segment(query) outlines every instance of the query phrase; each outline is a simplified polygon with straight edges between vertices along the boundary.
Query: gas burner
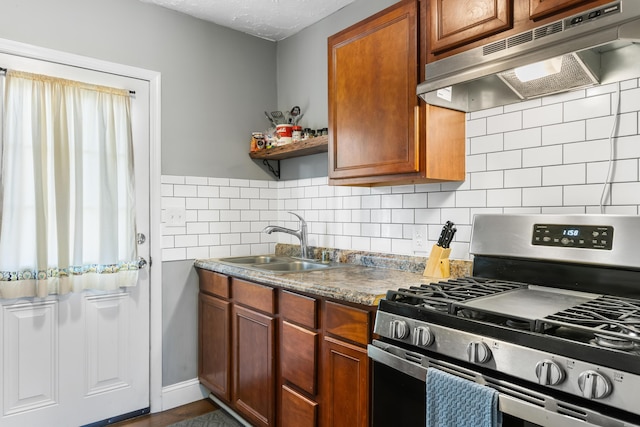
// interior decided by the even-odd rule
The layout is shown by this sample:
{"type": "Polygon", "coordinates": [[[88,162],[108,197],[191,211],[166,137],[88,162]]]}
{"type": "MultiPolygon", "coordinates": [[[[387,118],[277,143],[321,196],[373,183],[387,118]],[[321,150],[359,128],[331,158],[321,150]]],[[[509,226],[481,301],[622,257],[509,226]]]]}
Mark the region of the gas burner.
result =
{"type": "Polygon", "coordinates": [[[419,305],[421,307],[432,310],[440,312],[448,312],[449,308],[449,304],[445,302],[435,301],[426,301],[419,305]]]}
{"type": "Polygon", "coordinates": [[[632,341],[617,337],[603,334],[596,333],[594,334],[595,338],[591,342],[596,345],[601,347],[619,350],[626,351],[630,351],[638,349],[636,344],[632,341]]]}
{"type": "Polygon", "coordinates": [[[514,319],[507,319],[505,323],[506,325],[507,326],[515,329],[524,330],[529,330],[531,327],[531,322],[529,321],[514,319]]]}

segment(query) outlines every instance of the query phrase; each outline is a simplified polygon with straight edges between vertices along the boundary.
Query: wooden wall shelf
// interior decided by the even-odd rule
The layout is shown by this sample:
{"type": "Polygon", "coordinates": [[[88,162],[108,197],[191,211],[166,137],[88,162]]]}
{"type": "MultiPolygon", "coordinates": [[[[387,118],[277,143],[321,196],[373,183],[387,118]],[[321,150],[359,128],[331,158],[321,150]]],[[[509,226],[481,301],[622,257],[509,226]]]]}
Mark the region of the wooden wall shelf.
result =
{"type": "Polygon", "coordinates": [[[302,141],[297,143],[293,143],[278,147],[251,152],[249,154],[251,158],[256,159],[279,160],[321,153],[328,151],[328,135],[317,137],[302,141]]]}

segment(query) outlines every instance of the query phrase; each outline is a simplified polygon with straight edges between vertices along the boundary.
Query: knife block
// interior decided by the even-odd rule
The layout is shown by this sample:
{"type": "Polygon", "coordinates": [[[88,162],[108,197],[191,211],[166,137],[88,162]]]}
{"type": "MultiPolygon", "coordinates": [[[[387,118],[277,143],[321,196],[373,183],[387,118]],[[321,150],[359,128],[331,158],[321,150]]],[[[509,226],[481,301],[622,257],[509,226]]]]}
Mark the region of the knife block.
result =
{"type": "Polygon", "coordinates": [[[434,245],[429,256],[423,275],[424,276],[439,278],[448,278],[450,275],[450,265],[449,256],[452,248],[444,248],[434,245]]]}

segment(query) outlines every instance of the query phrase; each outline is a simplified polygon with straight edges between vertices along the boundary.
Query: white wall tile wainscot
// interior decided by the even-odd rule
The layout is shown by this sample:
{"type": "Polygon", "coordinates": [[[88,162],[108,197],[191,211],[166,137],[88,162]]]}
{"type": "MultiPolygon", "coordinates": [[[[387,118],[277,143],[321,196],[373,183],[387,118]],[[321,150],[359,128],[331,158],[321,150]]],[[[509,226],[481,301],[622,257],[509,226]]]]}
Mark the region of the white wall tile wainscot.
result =
{"type": "Polygon", "coordinates": [[[467,114],[466,128],[467,176],[465,182],[364,188],[327,186],[327,177],[284,181],[226,179],[214,177],[162,176],[163,257],[165,261],[266,253],[273,252],[276,242],[298,244],[297,238],[280,233],[269,235],[260,232],[266,225],[277,224],[296,229],[298,223],[288,211],[300,213],[309,223],[310,245],[397,254],[426,256],[439,234],[443,223],[450,219],[456,224],[458,232],[452,245],[452,257],[469,260],[469,242],[473,215],[479,213],[599,213],[601,197],[612,157],[611,182],[604,199],[604,213],[638,215],[640,202],[640,90],[637,78],[629,81],[582,90],[467,114]],[[413,239],[414,230],[426,233],[428,242],[417,248],[413,239]],[[620,97],[617,125],[612,133],[618,102],[618,89],[620,97]]]}

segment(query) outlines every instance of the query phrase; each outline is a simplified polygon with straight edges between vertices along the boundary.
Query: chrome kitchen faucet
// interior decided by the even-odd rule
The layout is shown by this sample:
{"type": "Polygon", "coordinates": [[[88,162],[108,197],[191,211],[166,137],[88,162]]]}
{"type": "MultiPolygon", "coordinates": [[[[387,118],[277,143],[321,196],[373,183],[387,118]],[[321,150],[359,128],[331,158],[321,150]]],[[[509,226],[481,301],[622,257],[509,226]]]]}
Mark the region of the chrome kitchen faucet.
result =
{"type": "Polygon", "coordinates": [[[299,215],[293,212],[288,212],[291,214],[296,216],[300,221],[300,230],[294,230],[287,228],[274,225],[270,225],[264,228],[263,232],[270,234],[274,232],[281,232],[286,233],[292,235],[296,237],[300,240],[301,258],[308,259],[307,234],[307,225],[305,220],[299,215]]]}

